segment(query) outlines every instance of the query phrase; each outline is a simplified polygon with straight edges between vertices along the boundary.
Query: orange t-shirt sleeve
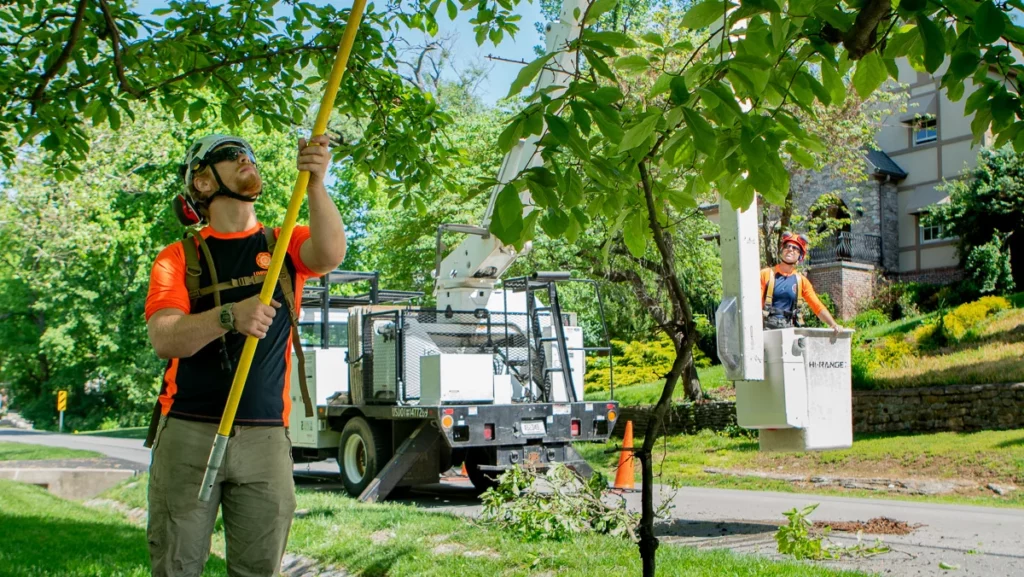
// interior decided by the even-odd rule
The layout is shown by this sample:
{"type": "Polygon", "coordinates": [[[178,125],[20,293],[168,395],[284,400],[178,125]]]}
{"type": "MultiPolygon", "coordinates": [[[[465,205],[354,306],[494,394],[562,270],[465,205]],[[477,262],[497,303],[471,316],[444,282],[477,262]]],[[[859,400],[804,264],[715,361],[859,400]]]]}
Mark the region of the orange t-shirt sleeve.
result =
{"type": "Polygon", "coordinates": [[[826,308],[817,295],[813,287],[808,279],[804,276],[802,283],[802,297],[807,302],[809,307],[814,314],[817,315],[826,308]]]}
{"type": "Polygon", "coordinates": [[[158,310],[172,308],[180,310],[186,314],[190,313],[190,301],[185,282],[186,268],[183,248],[180,241],[164,248],[158,255],[151,270],[150,281],[145,307],[145,318],[147,322],[158,310]]]}
{"type": "MultiPolygon", "coordinates": [[[[295,266],[297,275],[301,277],[307,277],[321,276],[317,272],[310,269],[303,261],[301,255],[301,248],[304,242],[310,238],[310,231],[308,226],[297,226],[294,227],[288,248],[287,253],[291,258],[293,265],[295,266]]],[[[274,228],[275,236],[280,236],[280,227],[274,228]]],[[[301,283],[295,283],[301,286],[301,283]]]]}
{"type": "Polygon", "coordinates": [[[766,293],[766,288],[770,279],[771,269],[762,269],[760,273],[760,286],[761,304],[764,308],[766,293]]]}

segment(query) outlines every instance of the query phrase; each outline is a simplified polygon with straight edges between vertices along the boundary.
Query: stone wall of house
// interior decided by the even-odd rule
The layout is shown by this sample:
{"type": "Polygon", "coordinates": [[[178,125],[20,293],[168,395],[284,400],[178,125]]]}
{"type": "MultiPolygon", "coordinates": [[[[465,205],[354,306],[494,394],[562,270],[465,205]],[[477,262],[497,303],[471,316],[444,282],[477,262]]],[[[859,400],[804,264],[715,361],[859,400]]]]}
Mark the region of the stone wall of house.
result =
{"type": "MultiPolygon", "coordinates": [[[[854,431],[862,433],[901,432],[926,433],[930,432],[996,430],[1024,428],[1024,383],[1009,384],[969,385],[897,389],[882,391],[853,391],[853,417],[854,431]]],[[[676,405],[671,409],[666,427],[668,434],[693,433],[702,429],[721,430],[736,424],[735,402],[712,402],[708,403],[676,405]]],[[[622,407],[613,435],[621,437],[627,421],[633,421],[634,435],[641,436],[645,430],[653,407],[622,407]]]]}
{"type": "Polygon", "coordinates": [[[949,284],[961,281],[964,277],[964,269],[957,267],[949,267],[945,268],[918,271],[901,273],[894,276],[895,280],[902,282],[916,282],[930,284],[949,284]]]}
{"type": "Polygon", "coordinates": [[[899,220],[897,184],[891,181],[878,184],[879,190],[878,195],[880,202],[881,225],[880,230],[882,241],[882,264],[884,271],[897,271],[899,267],[899,220]]]}
{"type": "Polygon", "coordinates": [[[828,293],[835,304],[836,310],[830,312],[838,319],[849,319],[857,315],[874,298],[878,270],[876,266],[850,262],[838,262],[811,267],[806,274],[817,293],[828,293]]]}
{"type": "MultiPolygon", "coordinates": [[[[810,215],[811,207],[821,195],[828,193],[836,193],[843,201],[851,217],[851,232],[861,234],[882,235],[884,218],[889,216],[883,212],[883,199],[880,194],[879,183],[873,178],[854,184],[849,183],[829,167],[820,172],[801,172],[791,177],[791,189],[793,193],[795,213],[806,217],[810,215]]],[[[895,203],[895,186],[893,188],[893,203],[895,203]]]]}

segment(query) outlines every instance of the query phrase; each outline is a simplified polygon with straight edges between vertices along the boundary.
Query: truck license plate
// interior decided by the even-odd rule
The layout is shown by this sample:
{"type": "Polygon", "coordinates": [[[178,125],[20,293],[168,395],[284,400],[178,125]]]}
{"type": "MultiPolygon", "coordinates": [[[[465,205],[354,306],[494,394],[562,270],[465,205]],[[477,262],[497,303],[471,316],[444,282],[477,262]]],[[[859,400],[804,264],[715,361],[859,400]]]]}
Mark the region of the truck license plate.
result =
{"type": "Polygon", "coordinates": [[[522,421],[521,425],[522,431],[524,435],[546,435],[545,425],[543,421],[522,421]]]}

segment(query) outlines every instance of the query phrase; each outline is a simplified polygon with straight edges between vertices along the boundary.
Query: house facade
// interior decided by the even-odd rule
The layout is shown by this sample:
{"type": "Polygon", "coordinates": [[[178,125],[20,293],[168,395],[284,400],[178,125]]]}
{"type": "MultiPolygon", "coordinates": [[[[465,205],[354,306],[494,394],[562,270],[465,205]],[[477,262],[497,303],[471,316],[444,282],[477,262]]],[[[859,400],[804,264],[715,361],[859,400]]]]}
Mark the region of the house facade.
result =
{"type": "MultiPolygon", "coordinates": [[[[908,93],[908,111],[886,118],[876,138],[877,150],[865,151],[866,181],[851,185],[828,170],[793,176],[791,184],[797,214],[809,215],[813,204],[824,193],[835,192],[842,200],[841,210],[850,220],[850,225],[811,249],[805,273],[818,291],[828,293],[836,305],[836,314],[844,320],[854,316],[873,298],[878,279],[882,277],[894,280],[944,284],[961,280],[963,273],[956,250],[956,240],[947,237],[941,228],[924,226],[923,217],[932,206],[948,201],[948,195],[939,188],[943,181],[961,178],[965,170],[975,167],[980,149],[992,142],[989,135],[972,147],[971,115],[965,115],[963,106],[975,87],[967,80],[963,97],[957,102],[951,101],[939,87],[945,66],[932,75],[916,72],[905,59],[899,65],[899,81],[908,93]]],[[[702,208],[709,218],[717,223],[718,205],[707,205],[702,208]]]]}

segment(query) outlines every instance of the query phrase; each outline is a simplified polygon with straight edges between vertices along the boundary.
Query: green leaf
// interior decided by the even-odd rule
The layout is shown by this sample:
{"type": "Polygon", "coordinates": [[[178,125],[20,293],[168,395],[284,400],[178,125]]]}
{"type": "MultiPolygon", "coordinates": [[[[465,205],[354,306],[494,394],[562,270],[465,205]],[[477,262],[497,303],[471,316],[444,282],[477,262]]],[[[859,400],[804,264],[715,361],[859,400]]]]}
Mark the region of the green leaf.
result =
{"type": "Polygon", "coordinates": [[[846,87],[842,78],[834,67],[831,62],[823,58],[820,66],[821,68],[824,85],[831,96],[833,105],[840,105],[845,101],[846,93],[846,87]]]}
{"type": "Polygon", "coordinates": [[[498,138],[498,145],[500,150],[507,153],[512,147],[516,145],[521,137],[523,128],[523,123],[521,118],[515,118],[512,123],[501,132],[498,138]]]}
{"type": "Polygon", "coordinates": [[[549,133],[560,145],[569,141],[570,131],[568,123],[560,117],[551,114],[547,114],[543,116],[547,124],[549,133]]]}
{"type": "Polygon", "coordinates": [[[924,43],[924,62],[926,70],[930,73],[934,73],[941,65],[945,57],[945,38],[943,32],[935,22],[923,14],[919,13],[916,18],[919,32],[924,43]]]}
{"type": "Polygon", "coordinates": [[[596,0],[590,7],[585,20],[584,24],[590,24],[599,19],[602,15],[611,10],[618,4],[619,0],[596,0]]]}
{"type": "Polygon", "coordinates": [[[624,133],[619,124],[613,121],[606,116],[604,112],[598,110],[592,115],[593,119],[597,124],[602,134],[611,142],[618,142],[622,140],[624,133]]]}
{"type": "Polygon", "coordinates": [[[521,70],[512,84],[507,97],[511,97],[520,93],[526,86],[530,84],[543,68],[550,58],[552,54],[546,54],[527,65],[521,70]]]}
{"type": "Polygon", "coordinates": [[[681,76],[676,76],[670,79],[670,87],[671,95],[670,102],[675,106],[679,106],[687,103],[689,99],[690,95],[687,89],[685,78],[681,76]]]}
{"type": "Polygon", "coordinates": [[[635,212],[626,219],[623,228],[623,238],[629,252],[636,258],[642,258],[646,251],[647,241],[646,228],[647,224],[646,219],[644,214],[640,212],[635,212]]]}
{"type": "Polygon", "coordinates": [[[857,62],[856,69],[853,78],[853,83],[858,93],[862,98],[866,99],[877,89],[878,89],[887,77],[887,73],[881,57],[875,52],[870,52],[857,62]]]}
{"type": "Polygon", "coordinates": [[[613,81],[617,81],[615,74],[601,56],[600,56],[592,50],[584,47],[583,52],[587,62],[596,70],[598,74],[613,81]]]}
{"type": "Polygon", "coordinates": [[[570,168],[566,172],[566,187],[562,194],[562,203],[567,208],[573,208],[579,205],[583,198],[583,186],[582,179],[576,171],[570,168]]]}
{"type": "Polygon", "coordinates": [[[502,189],[495,201],[495,209],[490,227],[491,232],[506,244],[513,244],[520,240],[524,230],[523,213],[523,206],[515,186],[509,184],[502,189]]]}
{"type": "Polygon", "coordinates": [[[569,215],[557,207],[547,208],[540,220],[540,224],[542,228],[550,237],[555,238],[561,237],[569,227],[570,221],[569,215]]]}
{"type": "Polygon", "coordinates": [[[637,43],[626,34],[619,32],[605,31],[599,32],[587,32],[584,39],[600,42],[609,46],[616,47],[622,47],[633,48],[637,47],[637,43]]]}
{"type": "Polygon", "coordinates": [[[917,12],[923,10],[927,4],[927,0],[900,0],[899,8],[904,11],[909,12],[917,12]]]}
{"type": "Polygon", "coordinates": [[[996,7],[992,0],[982,0],[977,10],[973,19],[974,23],[974,29],[980,43],[985,44],[990,44],[998,40],[1002,35],[1006,27],[1006,16],[1000,9],[996,7]]]}
{"type": "MultiPolygon", "coordinates": [[[[725,4],[724,0],[706,0],[688,9],[683,18],[682,25],[687,28],[696,30],[705,28],[717,20],[725,15],[725,4]]],[[[734,5],[730,1],[730,7],[734,5]]]]}
{"type": "Polygon", "coordinates": [[[647,32],[640,37],[647,42],[655,45],[660,47],[664,47],[664,41],[663,37],[659,34],[655,32],[647,32]]]}
{"type": "Polygon", "coordinates": [[[655,82],[649,94],[649,97],[653,98],[669,90],[671,82],[675,76],[668,73],[662,73],[655,82]]]}
{"type": "Polygon", "coordinates": [[[978,55],[974,52],[965,50],[957,52],[952,56],[949,71],[953,78],[960,80],[964,79],[970,76],[977,70],[980,59],[978,55]]]}
{"type": "Polygon", "coordinates": [[[188,111],[190,120],[193,122],[198,122],[202,118],[202,114],[206,106],[206,102],[201,100],[197,100],[190,105],[188,111]]]}
{"type": "Polygon", "coordinates": [[[455,3],[451,0],[447,0],[446,4],[448,15],[451,20],[456,20],[458,13],[458,8],[455,3]]]}
{"type": "Polygon", "coordinates": [[[616,59],[614,64],[617,69],[628,72],[637,72],[647,70],[650,66],[650,62],[642,55],[635,54],[622,57],[616,59]]]}
{"type": "Polygon", "coordinates": [[[629,151],[643,143],[654,131],[658,121],[662,116],[658,113],[653,113],[645,117],[639,122],[626,131],[618,147],[619,152],[629,151]]]}
{"type": "Polygon", "coordinates": [[[813,170],[816,164],[813,156],[806,151],[792,143],[787,143],[785,147],[790,156],[803,167],[809,170],[813,170]]]}
{"type": "Polygon", "coordinates": [[[717,146],[717,142],[715,132],[711,125],[699,114],[691,108],[683,108],[683,113],[687,124],[694,137],[694,144],[698,150],[710,156],[714,153],[717,146]]]}

